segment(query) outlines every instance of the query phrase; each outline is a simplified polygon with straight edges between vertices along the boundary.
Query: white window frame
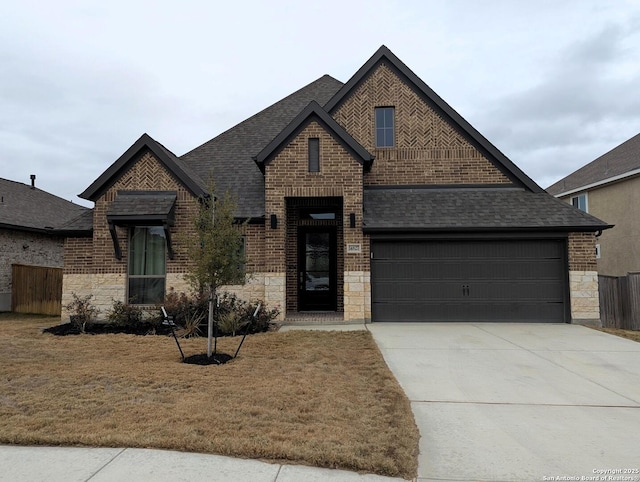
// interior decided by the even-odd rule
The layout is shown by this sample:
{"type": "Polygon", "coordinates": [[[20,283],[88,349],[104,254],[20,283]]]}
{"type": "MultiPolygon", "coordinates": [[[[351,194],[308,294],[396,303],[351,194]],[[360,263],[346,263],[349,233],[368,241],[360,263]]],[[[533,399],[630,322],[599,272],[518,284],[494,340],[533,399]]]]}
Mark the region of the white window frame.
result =
{"type": "Polygon", "coordinates": [[[589,193],[586,192],[579,194],[570,198],[570,203],[575,207],[587,213],[589,212],[588,205],[588,194],[589,193]],[[579,207],[580,202],[580,198],[584,197],[584,210],[579,207]],[[577,200],[577,204],[574,204],[574,200],[577,200]]]}

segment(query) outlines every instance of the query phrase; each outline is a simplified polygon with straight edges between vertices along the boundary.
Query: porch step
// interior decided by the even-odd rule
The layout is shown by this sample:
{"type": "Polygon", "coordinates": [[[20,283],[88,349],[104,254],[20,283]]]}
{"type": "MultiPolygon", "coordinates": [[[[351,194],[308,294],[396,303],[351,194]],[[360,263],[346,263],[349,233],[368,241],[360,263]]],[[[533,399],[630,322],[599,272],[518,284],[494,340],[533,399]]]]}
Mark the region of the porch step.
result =
{"type": "Polygon", "coordinates": [[[344,314],[341,312],[330,311],[330,312],[319,311],[315,312],[312,311],[308,312],[287,312],[285,319],[282,323],[284,325],[297,324],[295,325],[314,324],[339,324],[344,323],[344,314]]]}

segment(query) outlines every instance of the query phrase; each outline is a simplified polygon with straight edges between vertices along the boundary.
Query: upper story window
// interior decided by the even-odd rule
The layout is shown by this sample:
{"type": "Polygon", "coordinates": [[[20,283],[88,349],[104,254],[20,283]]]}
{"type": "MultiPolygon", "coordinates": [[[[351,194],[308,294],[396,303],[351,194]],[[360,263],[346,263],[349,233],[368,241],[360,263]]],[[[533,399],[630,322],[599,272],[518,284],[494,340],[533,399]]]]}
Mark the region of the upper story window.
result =
{"type": "Polygon", "coordinates": [[[308,172],[320,172],[319,146],[319,138],[308,138],[308,172]]]}
{"type": "Polygon", "coordinates": [[[393,147],[395,143],[394,140],[394,124],[395,122],[394,107],[375,107],[375,113],[376,147],[393,147]]]}
{"type": "Polygon", "coordinates": [[[588,212],[588,208],[587,195],[586,193],[576,196],[572,197],[571,200],[571,204],[575,207],[582,211],[587,212],[588,212]]]}

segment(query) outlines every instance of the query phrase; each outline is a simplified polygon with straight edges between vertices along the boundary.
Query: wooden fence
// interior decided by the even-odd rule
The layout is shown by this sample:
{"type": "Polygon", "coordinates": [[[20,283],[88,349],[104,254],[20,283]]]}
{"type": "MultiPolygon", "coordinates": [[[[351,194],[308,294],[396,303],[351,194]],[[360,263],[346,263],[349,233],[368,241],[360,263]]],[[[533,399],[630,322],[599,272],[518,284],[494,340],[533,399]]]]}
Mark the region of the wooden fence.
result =
{"type": "Polygon", "coordinates": [[[640,273],[630,273],[626,276],[617,277],[601,275],[598,276],[599,284],[600,315],[603,327],[618,328],[633,330],[640,330],[640,273]]]}
{"type": "Polygon", "coordinates": [[[12,269],[12,311],[20,313],[42,314],[56,316],[61,315],[62,286],[63,272],[62,268],[42,267],[13,264],[12,269]]]}

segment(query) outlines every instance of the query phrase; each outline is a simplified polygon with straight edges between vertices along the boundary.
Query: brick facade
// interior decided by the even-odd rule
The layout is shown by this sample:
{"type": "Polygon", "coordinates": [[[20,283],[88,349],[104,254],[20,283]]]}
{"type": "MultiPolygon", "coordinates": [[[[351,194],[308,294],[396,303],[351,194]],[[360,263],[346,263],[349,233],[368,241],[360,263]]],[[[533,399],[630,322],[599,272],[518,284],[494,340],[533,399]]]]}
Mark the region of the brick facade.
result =
{"type": "Polygon", "coordinates": [[[365,246],[362,230],[362,206],[363,166],[328,132],[317,122],[311,121],[267,164],[265,172],[265,216],[268,221],[273,213],[279,221],[277,229],[265,228],[265,266],[268,273],[284,274],[285,284],[276,303],[290,311],[298,310],[297,289],[298,284],[297,247],[297,228],[301,223],[296,214],[298,207],[314,205],[331,207],[339,209],[335,222],[338,244],[338,267],[337,306],[339,313],[344,311],[345,288],[344,272],[369,269],[368,246],[365,246]],[[309,172],[308,155],[308,138],[319,138],[320,152],[320,172],[309,172]],[[359,255],[344,255],[346,244],[359,244],[364,248],[359,255]],[[351,212],[355,214],[356,228],[349,227],[351,212]],[[326,198],[326,203],[322,203],[318,198],[326,198]],[[337,205],[331,199],[341,200],[337,205]]]}
{"type": "MultiPolygon", "coordinates": [[[[371,292],[370,237],[363,233],[363,188],[368,187],[403,185],[511,185],[516,176],[486,157],[490,151],[446,120],[434,103],[412,87],[394,65],[384,60],[354,87],[331,114],[337,123],[375,158],[370,170],[366,169],[332,130],[313,116],[294,131],[289,139],[264,162],[264,222],[244,226],[245,245],[249,270],[252,274],[244,286],[226,287],[246,299],[263,299],[269,307],[281,309],[281,319],[300,309],[298,294],[299,273],[298,234],[304,226],[331,226],[336,232],[337,312],[346,322],[371,321],[371,292]],[[375,107],[395,107],[394,147],[376,149],[375,144],[375,107]],[[332,209],[336,213],[335,220],[312,220],[300,215],[308,207],[332,209]],[[309,172],[309,138],[319,139],[320,172],[309,172]],[[351,215],[355,216],[355,226],[351,227],[351,215]],[[277,225],[271,226],[272,215],[277,225]]],[[[122,260],[116,260],[105,214],[119,190],[157,190],[177,192],[176,225],[172,228],[175,259],[167,262],[167,290],[187,290],[183,276],[189,269],[189,262],[180,244],[180,236],[189,232],[191,215],[196,206],[193,196],[151,153],[145,153],[95,202],[93,239],[68,239],[65,246],[65,297],[73,290],[91,292],[102,291],[100,303],[105,304],[105,295],[124,300],[126,287],[128,235],[125,228],[117,228],[123,255],[122,260]]],[[[568,254],[572,318],[576,320],[595,319],[598,309],[594,238],[593,233],[569,233],[568,254]]]]}
{"type": "Polygon", "coordinates": [[[595,256],[596,248],[595,249],[596,238],[594,233],[570,233],[568,240],[569,262],[569,267],[570,271],[597,271],[597,264],[595,256]]]}
{"type": "Polygon", "coordinates": [[[435,111],[405,82],[385,64],[381,64],[332,115],[358,142],[375,155],[374,168],[364,176],[364,185],[466,184],[491,183],[507,184],[512,182],[435,111]],[[375,134],[374,107],[395,106],[395,147],[376,149],[374,144],[375,134]]]}
{"type": "Polygon", "coordinates": [[[93,215],[93,238],[67,238],[65,246],[65,262],[63,282],[63,305],[71,300],[72,291],[79,295],[94,294],[94,303],[104,313],[112,306],[113,300],[125,301],[126,297],[129,232],[125,227],[115,227],[123,257],[119,261],[115,255],[114,247],[106,217],[108,209],[119,191],[175,191],[177,195],[175,211],[175,225],[171,228],[174,259],[167,259],[167,268],[166,290],[178,286],[182,292],[187,285],[181,278],[188,271],[189,263],[181,240],[190,231],[193,215],[197,207],[197,201],[183,186],[150,152],[146,152],[125,171],[100,197],[95,203],[93,215]]]}

